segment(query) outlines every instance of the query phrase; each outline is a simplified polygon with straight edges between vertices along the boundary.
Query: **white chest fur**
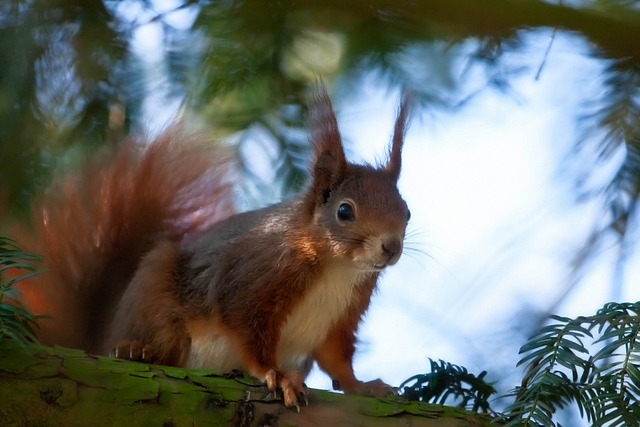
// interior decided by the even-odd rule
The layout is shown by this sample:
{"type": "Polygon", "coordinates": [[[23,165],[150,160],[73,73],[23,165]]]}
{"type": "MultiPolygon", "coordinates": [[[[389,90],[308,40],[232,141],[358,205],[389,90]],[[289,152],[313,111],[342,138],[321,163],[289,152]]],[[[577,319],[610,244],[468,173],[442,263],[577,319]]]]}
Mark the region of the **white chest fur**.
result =
{"type": "Polygon", "coordinates": [[[345,312],[351,300],[351,296],[354,289],[364,278],[363,273],[354,268],[353,264],[337,263],[326,268],[323,274],[310,287],[307,293],[289,316],[281,332],[280,344],[278,350],[278,362],[281,369],[286,370],[297,369],[324,340],[335,323],[345,312]]]}
{"type": "MultiPolygon", "coordinates": [[[[310,286],[306,294],[289,315],[281,332],[280,341],[277,353],[278,367],[284,371],[304,369],[312,352],[321,344],[337,321],[344,313],[350,303],[353,290],[364,278],[366,274],[359,271],[351,264],[337,263],[326,268],[322,275],[310,286]]],[[[242,361],[230,342],[221,331],[210,327],[198,328],[199,332],[191,331],[192,341],[190,356],[187,363],[188,367],[216,369],[227,371],[244,368],[242,361]]]]}
{"type": "Polygon", "coordinates": [[[235,350],[226,336],[218,333],[214,330],[196,335],[192,334],[192,339],[189,357],[187,363],[187,367],[201,369],[215,369],[224,372],[229,372],[235,369],[242,370],[244,367],[238,354],[235,350]]]}

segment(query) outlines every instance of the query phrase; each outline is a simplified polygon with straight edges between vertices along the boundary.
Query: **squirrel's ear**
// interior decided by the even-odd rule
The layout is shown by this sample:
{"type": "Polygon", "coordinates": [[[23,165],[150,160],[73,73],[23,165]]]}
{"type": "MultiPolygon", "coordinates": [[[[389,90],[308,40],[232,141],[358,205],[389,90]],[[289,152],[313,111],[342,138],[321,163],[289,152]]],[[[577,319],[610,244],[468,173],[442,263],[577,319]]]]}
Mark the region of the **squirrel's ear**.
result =
{"type": "Polygon", "coordinates": [[[332,188],[343,179],[347,168],[347,163],[337,122],[328,93],[324,85],[320,84],[311,100],[310,109],[310,125],[315,157],[313,168],[313,188],[316,198],[316,202],[322,203],[326,202],[332,188]]]}
{"type": "Polygon", "coordinates": [[[410,92],[405,94],[400,104],[394,128],[394,131],[389,152],[389,159],[386,168],[387,171],[396,182],[399,177],[401,169],[401,154],[407,127],[408,118],[413,95],[410,92]]]}

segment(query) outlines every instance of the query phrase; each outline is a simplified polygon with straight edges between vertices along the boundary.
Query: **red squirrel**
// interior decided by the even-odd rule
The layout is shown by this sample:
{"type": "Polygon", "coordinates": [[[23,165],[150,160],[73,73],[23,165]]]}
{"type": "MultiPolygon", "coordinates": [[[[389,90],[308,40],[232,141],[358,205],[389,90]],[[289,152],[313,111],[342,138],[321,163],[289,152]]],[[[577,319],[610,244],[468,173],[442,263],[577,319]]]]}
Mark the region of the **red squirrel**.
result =
{"type": "Polygon", "coordinates": [[[401,155],[409,107],[406,98],[400,106],[386,164],[377,167],[347,162],[335,115],[327,91],[320,87],[309,106],[314,155],[309,188],[296,198],[256,210],[234,214],[232,161],[223,148],[177,126],[147,145],[129,140],[115,154],[92,162],[82,171],[54,184],[34,210],[35,231],[21,234],[26,247],[46,256],[49,271],[21,286],[25,305],[36,314],[47,314],[39,336],[44,343],[79,347],[102,354],[114,351],[118,357],[176,366],[245,371],[265,382],[271,391],[282,391],[285,406],[299,408],[299,399],[307,400],[304,380],[314,361],[332,378],[335,388],[350,393],[381,395],[393,390],[380,380],[362,382],[355,377],[352,365],[356,342],[356,333],[381,273],[400,258],[410,212],[396,186],[401,170],[401,155]]]}

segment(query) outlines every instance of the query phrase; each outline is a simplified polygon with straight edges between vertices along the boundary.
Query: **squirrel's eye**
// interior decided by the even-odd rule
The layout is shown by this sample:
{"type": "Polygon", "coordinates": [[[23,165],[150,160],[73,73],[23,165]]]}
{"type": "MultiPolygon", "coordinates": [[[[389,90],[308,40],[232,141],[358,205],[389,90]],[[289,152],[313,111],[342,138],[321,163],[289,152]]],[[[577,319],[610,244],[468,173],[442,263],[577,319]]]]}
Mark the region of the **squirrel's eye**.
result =
{"type": "Polygon", "coordinates": [[[411,218],[411,212],[409,209],[407,212],[407,223],[411,218]]]}
{"type": "Polygon", "coordinates": [[[350,204],[346,203],[341,203],[337,211],[337,218],[341,221],[354,221],[355,219],[355,215],[353,209],[353,208],[350,204]]]}

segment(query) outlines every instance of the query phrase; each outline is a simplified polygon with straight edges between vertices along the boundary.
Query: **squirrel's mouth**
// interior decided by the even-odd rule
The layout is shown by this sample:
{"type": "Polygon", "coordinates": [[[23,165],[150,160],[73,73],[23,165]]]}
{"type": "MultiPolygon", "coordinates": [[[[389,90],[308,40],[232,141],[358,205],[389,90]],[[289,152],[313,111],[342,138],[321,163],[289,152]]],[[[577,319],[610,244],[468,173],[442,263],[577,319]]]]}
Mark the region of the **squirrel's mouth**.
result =
{"type": "Polygon", "coordinates": [[[383,263],[379,264],[371,263],[356,263],[357,267],[356,267],[360,272],[367,273],[375,273],[383,271],[388,265],[389,264],[383,263]]]}
{"type": "Polygon", "coordinates": [[[388,264],[384,263],[386,264],[373,264],[371,268],[374,271],[381,271],[385,269],[388,265],[388,264]]]}
{"type": "Polygon", "coordinates": [[[380,272],[384,270],[388,267],[395,264],[399,257],[394,257],[387,259],[387,257],[381,256],[372,256],[370,257],[354,257],[353,261],[355,264],[357,269],[364,272],[380,272]]]}

